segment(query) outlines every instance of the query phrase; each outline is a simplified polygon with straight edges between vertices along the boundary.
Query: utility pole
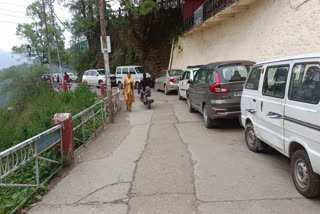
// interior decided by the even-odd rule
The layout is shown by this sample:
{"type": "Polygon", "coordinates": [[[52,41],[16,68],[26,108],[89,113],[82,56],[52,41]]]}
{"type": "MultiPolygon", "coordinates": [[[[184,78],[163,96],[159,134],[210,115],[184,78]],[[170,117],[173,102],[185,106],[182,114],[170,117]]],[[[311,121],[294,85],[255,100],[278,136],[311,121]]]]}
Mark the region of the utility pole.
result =
{"type": "Polygon", "coordinates": [[[54,31],[56,46],[58,59],[60,74],[63,81],[63,76],[61,62],[59,50],[59,45],[57,36],[56,32],[55,23],[55,19],[53,9],[52,1],[50,0],[49,3],[49,5],[52,17],[52,22],[54,31]]]}
{"type": "Polygon", "coordinates": [[[112,91],[110,79],[110,72],[109,61],[109,57],[107,49],[106,32],[106,28],[104,16],[104,4],[103,4],[105,0],[99,0],[98,3],[99,3],[100,21],[101,33],[103,45],[104,64],[105,66],[105,76],[106,80],[105,81],[107,85],[108,97],[109,118],[109,122],[113,123],[114,121],[113,103],[112,100],[112,91]]]}
{"type": "Polygon", "coordinates": [[[47,19],[45,9],[45,4],[44,0],[42,0],[43,8],[44,18],[46,30],[46,36],[47,44],[48,52],[49,62],[50,68],[50,72],[52,84],[53,87],[53,79],[52,66],[51,59],[50,48],[49,39],[48,32],[47,19]]]}

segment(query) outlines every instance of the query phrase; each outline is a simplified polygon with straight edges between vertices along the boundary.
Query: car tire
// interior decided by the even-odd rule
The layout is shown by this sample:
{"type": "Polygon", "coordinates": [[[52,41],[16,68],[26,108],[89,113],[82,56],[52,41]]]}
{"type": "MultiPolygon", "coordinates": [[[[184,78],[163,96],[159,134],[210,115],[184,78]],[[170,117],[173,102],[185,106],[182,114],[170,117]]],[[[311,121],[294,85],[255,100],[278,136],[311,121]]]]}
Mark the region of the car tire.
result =
{"type": "Polygon", "coordinates": [[[99,80],[98,83],[99,87],[103,82],[102,80],[99,80]]]}
{"type": "Polygon", "coordinates": [[[168,95],[169,93],[168,89],[166,85],[164,85],[164,91],[165,95],[168,95]]]}
{"type": "Polygon", "coordinates": [[[178,96],[179,100],[182,100],[183,99],[180,93],[180,89],[178,89],[178,96]]]}
{"type": "Polygon", "coordinates": [[[195,111],[193,107],[192,106],[191,101],[188,96],[187,101],[188,106],[188,110],[190,113],[194,113],[195,111]]]}
{"type": "Polygon", "coordinates": [[[245,128],[245,138],[248,149],[254,152],[260,152],[264,150],[263,142],[258,139],[255,134],[254,128],[252,123],[248,123],[245,128]]]}
{"type": "Polygon", "coordinates": [[[205,105],[203,109],[203,116],[204,124],[206,128],[211,128],[215,126],[216,125],[215,121],[210,118],[208,114],[207,106],[205,105]]]}
{"type": "Polygon", "coordinates": [[[118,84],[118,88],[121,89],[123,88],[123,85],[119,80],[118,84]]]}
{"type": "Polygon", "coordinates": [[[299,193],[305,197],[310,198],[314,198],[320,195],[320,175],[316,174],[313,170],[307,153],[304,149],[301,149],[296,151],[293,155],[291,159],[291,170],[293,181],[299,193]]]}

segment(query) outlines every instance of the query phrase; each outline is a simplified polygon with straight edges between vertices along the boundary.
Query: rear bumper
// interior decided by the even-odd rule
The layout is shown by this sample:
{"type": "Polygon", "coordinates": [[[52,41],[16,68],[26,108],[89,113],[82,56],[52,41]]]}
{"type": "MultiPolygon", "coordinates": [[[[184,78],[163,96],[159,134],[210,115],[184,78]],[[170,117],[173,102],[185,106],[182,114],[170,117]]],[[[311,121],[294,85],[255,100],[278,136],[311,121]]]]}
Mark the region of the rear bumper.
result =
{"type": "Polygon", "coordinates": [[[170,82],[167,86],[167,90],[170,91],[178,91],[179,87],[178,88],[178,84],[174,84],[170,82]]]}
{"type": "Polygon", "coordinates": [[[223,118],[228,119],[232,119],[239,118],[241,114],[240,105],[234,105],[230,106],[226,105],[211,105],[211,107],[208,112],[210,117],[213,119],[223,118]]]}

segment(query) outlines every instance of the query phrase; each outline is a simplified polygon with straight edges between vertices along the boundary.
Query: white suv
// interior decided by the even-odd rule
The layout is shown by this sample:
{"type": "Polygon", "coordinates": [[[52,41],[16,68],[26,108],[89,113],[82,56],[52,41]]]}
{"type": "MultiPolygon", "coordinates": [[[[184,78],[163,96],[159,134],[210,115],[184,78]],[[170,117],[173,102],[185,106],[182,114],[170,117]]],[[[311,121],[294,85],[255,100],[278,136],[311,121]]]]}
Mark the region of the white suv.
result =
{"type": "Polygon", "coordinates": [[[82,78],[82,82],[85,82],[89,85],[101,85],[101,83],[105,82],[105,74],[104,69],[93,69],[85,71],[82,78]]]}
{"type": "Polygon", "coordinates": [[[317,197],[320,193],[320,102],[320,54],[306,55],[264,62],[254,65],[245,84],[241,101],[241,121],[245,128],[245,137],[248,148],[252,151],[257,152],[262,151],[266,143],[291,159],[291,171],[294,183],[298,191],[304,196],[310,198],[317,197]]]}
{"type": "Polygon", "coordinates": [[[127,76],[128,72],[132,73],[131,74],[131,78],[134,80],[135,84],[135,87],[138,88],[138,86],[143,77],[143,73],[146,73],[146,77],[151,79],[151,75],[148,73],[147,72],[145,68],[141,66],[120,66],[116,68],[116,78],[118,83],[118,87],[121,88],[123,87],[124,80],[127,76]]]}

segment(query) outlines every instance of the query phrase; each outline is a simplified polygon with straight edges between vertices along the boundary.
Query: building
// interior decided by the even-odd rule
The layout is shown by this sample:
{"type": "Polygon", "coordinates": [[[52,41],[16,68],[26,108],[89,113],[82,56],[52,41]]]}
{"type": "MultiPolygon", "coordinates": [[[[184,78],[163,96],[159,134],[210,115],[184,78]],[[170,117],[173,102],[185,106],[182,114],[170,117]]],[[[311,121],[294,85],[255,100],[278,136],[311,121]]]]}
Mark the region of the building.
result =
{"type": "Polygon", "coordinates": [[[204,64],[221,60],[245,59],[248,60],[259,61],[289,56],[314,52],[320,52],[320,0],[210,0],[206,1],[200,0],[186,0],[184,6],[184,33],[175,44],[172,53],[172,60],[170,63],[172,68],[186,69],[187,65],[204,64]]]}

